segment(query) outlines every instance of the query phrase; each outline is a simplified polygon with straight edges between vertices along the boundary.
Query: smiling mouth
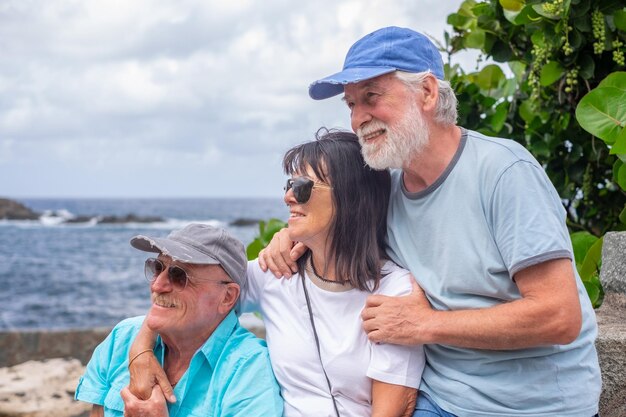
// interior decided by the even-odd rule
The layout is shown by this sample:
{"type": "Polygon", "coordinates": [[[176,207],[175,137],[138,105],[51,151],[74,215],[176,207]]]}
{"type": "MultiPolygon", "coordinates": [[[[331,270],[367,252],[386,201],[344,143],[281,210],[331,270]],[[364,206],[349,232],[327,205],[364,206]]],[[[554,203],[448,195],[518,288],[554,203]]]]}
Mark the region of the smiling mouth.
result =
{"type": "Polygon", "coordinates": [[[386,133],[386,129],[378,129],[371,132],[362,135],[361,139],[365,142],[367,142],[372,140],[386,133]]]}
{"type": "Polygon", "coordinates": [[[305,217],[305,215],[301,213],[293,211],[291,212],[290,213],[290,218],[305,217]]]}
{"type": "Polygon", "coordinates": [[[164,298],[165,297],[155,296],[153,300],[153,304],[160,307],[167,308],[174,308],[178,306],[173,302],[164,298]]]}

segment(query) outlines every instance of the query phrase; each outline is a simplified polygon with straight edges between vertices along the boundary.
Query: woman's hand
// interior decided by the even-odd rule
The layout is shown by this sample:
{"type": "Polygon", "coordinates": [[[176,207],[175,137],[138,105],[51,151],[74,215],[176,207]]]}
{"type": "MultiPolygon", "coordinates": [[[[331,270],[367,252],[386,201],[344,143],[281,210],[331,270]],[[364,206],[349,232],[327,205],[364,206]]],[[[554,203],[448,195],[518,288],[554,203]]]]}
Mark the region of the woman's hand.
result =
{"type": "Polygon", "coordinates": [[[124,410],[124,417],[168,417],[169,415],[165,398],[159,386],[156,385],[152,387],[151,394],[147,400],[143,400],[138,398],[132,394],[128,387],[124,388],[120,393],[125,405],[124,410]]]}
{"type": "Polygon", "coordinates": [[[149,329],[144,321],[133,343],[129,352],[129,368],[130,378],[129,389],[131,393],[139,399],[146,400],[150,398],[154,385],[160,386],[164,396],[170,403],[177,402],[172,388],[166,375],[161,366],[152,352],[156,339],[156,333],[149,329]]]}
{"type": "Polygon", "coordinates": [[[165,373],[161,366],[152,352],[146,352],[135,358],[129,366],[130,380],[128,388],[130,392],[139,399],[144,400],[149,399],[153,392],[153,389],[156,385],[169,402],[176,402],[176,398],[173,392],[173,390],[165,373]]]}

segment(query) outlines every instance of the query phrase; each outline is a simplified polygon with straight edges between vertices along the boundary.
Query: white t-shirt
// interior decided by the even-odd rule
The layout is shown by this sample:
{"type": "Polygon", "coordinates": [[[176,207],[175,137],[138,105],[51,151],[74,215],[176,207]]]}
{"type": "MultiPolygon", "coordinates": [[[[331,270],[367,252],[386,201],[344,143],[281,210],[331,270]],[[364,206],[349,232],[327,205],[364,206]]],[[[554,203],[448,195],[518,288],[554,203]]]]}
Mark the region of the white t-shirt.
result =
{"type": "MultiPolygon", "coordinates": [[[[403,346],[388,344],[371,344],[363,330],[360,314],[370,293],[356,289],[337,291],[325,290],[315,285],[307,275],[305,282],[309,295],[319,340],[322,360],[342,416],[365,416],[371,414],[371,378],[388,383],[418,388],[425,361],[422,346],[403,346]]],[[[285,405],[284,416],[289,417],[302,416],[331,417],[335,415],[327,383],[319,359],[300,276],[296,275],[290,279],[277,279],[270,273],[262,272],[256,260],[248,263],[249,288],[240,300],[243,312],[257,311],[262,314],[266,329],[266,337],[273,369],[280,386],[285,405]]],[[[409,272],[387,261],[382,270],[383,277],[379,287],[374,293],[395,296],[410,294],[412,277],[409,272]]]]}

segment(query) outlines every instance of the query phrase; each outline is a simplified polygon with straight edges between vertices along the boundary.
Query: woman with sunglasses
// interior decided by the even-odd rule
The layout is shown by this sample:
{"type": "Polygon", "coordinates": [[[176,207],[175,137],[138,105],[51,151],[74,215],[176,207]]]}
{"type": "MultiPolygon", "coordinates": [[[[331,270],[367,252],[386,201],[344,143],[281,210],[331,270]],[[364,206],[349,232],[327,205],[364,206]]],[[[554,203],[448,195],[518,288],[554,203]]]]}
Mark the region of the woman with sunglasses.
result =
{"type": "MultiPolygon", "coordinates": [[[[285,404],[284,416],[411,416],[425,360],[421,346],[405,346],[371,343],[362,329],[360,315],[367,297],[373,293],[395,296],[408,294],[412,289],[410,273],[387,260],[385,252],[386,216],[390,185],[389,172],[371,170],[363,161],[357,137],[353,133],[321,130],[315,140],[292,148],[284,155],[283,166],[285,173],[292,177],[286,183],[284,200],[290,211],[288,232],[291,239],[305,244],[309,249],[298,261],[298,273],[291,279],[277,279],[269,272],[263,272],[256,261],[248,262],[248,277],[249,287],[240,300],[242,311],[260,311],[266,327],[266,336],[272,364],[285,404]]],[[[138,395],[149,395],[149,382],[157,379],[165,392],[170,391],[157,370],[145,371],[146,367],[154,368],[154,360],[143,359],[131,372],[135,383],[147,388],[130,387],[138,395]]],[[[133,349],[139,351],[150,345],[141,340],[133,349]]]]}

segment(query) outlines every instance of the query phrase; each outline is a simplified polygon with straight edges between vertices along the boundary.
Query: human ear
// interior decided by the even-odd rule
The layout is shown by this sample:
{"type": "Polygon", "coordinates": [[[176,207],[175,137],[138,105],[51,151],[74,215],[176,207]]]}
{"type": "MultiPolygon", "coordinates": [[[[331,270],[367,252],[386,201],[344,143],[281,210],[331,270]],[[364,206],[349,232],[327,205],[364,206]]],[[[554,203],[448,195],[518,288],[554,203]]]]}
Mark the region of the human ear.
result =
{"type": "Polygon", "coordinates": [[[436,108],[439,93],[438,92],[439,89],[437,79],[433,76],[427,76],[423,81],[421,85],[422,99],[422,110],[425,112],[434,112],[436,108]]]}
{"type": "Polygon", "coordinates": [[[239,297],[240,293],[240,288],[238,284],[226,284],[226,288],[224,294],[220,303],[218,307],[220,313],[227,314],[235,305],[239,297]]]}

